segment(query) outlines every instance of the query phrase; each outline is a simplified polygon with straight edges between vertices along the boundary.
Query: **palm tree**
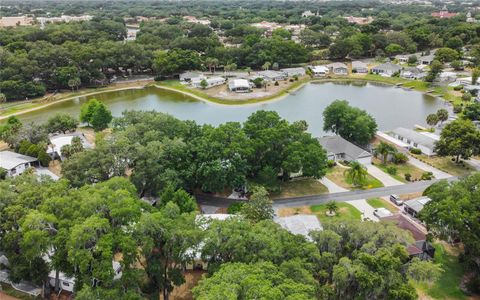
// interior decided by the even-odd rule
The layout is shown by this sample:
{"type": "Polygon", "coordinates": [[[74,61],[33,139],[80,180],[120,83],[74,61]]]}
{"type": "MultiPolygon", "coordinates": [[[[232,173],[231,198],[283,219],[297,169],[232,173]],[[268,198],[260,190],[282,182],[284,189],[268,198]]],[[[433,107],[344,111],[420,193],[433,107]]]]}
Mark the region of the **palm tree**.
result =
{"type": "Polygon", "coordinates": [[[270,62],[265,62],[262,67],[263,70],[268,70],[270,68],[271,64],[270,62]]]}
{"type": "Polygon", "coordinates": [[[438,124],[439,120],[438,116],[436,115],[438,114],[429,114],[426,119],[427,124],[431,126],[432,127],[433,127],[438,124]]]}
{"type": "Polygon", "coordinates": [[[354,161],[350,163],[350,168],[346,169],[344,173],[348,181],[353,182],[351,183],[355,186],[362,186],[366,183],[366,179],[368,174],[366,167],[360,163],[356,161],[354,161]]]}
{"type": "Polygon", "coordinates": [[[326,205],[327,211],[328,209],[329,214],[336,214],[338,210],[338,206],[336,202],[332,200],[333,201],[329,201],[326,205]]]}
{"type": "Polygon", "coordinates": [[[396,148],[390,144],[384,142],[380,142],[376,147],[374,151],[374,154],[375,156],[380,155],[382,156],[382,160],[383,164],[386,164],[388,157],[389,154],[393,154],[397,152],[396,148]]]}

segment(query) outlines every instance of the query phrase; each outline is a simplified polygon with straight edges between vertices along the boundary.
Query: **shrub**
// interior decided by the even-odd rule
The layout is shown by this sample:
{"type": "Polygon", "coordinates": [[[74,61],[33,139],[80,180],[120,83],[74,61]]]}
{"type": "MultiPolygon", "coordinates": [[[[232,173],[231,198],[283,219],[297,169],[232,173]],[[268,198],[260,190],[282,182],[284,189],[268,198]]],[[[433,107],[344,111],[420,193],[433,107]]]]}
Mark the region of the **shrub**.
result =
{"type": "Polygon", "coordinates": [[[25,154],[25,155],[34,157],[38,157],[40,150],[39,146],[35,144],[31,144],[29,148],[27,150],[25,154]]]}
{"type": "Polygon", "coordinates": [[[239,212],[242,208],[244,204],[243,202],[234,202],[236,203],[232,203],[227,209],[227,213],[230,214],[235,214],[239,212]]]}
{"type": "Polygon", "coordinates": [[[38,159],[40,163],[43,167],[48,167],[51,160],[51,158],[44,150],[40,150],[38,154],[38,159]]]}
{"type": "Polygon", "coordinates": [[[455,104],[453,107],[453,112],[459,114],[457,113],[461,113],[463,109],[463,106],[461,105],[455,104]]]}
{"type": "Polygon", "coordinates": [[[469,92],[464,92],[464,93],[461,98],[464,101],[470,101],[472,97],[472,94],[469,92]]]}
{"type": "Polygon", "coordinates": [[[275,81],[274,85],[276,86],[280,86],[279,85],[278,81],[275,81]]]}
{"type": "Polygon", "coordinates": [[[422,151],[420,149],[416,148],[411,148],[410,151],[412,154],[416,154],[418,155],[422,154],[422,151]]]}
{"type": "Polygon", "coordinates": [[[7,170],[3,168],[0,168],[0,180],[1,180],[5,179],[7,174],[7,170]]]}
{"type": "Polygon", "coordinates": [[[23,154],[25,155],[32,144],[32,143],[27,140],[22,140],[19,144],[18,153],[23,154]]]}
{"type": "Polygon", "coordinates": [[[289,82],[294,82],[294,80],[295,79],[291,78],[290,77],[289,82]]]}
{"type": "Polygon", "coordinates": [[[327,163],[328,168],[332,168],[337,165],[335,161],[333,160],[328,160],[327,163]]]}
{"type": "Polygon", "coordinates": [[[293,78],[296,82],[297,81],[299,80],[299,77],[296,75],[294,75],[293,78]]]}
{"type": "Polygon", "coordinates": [[[456,91],[459,91],[463,89],[463,85],[459,85],[457,87],[456,85],[453,89],[456,91]]]}
{"type": "Polygon", "coordinates": [[[408,160],[408,156],[403,153],[398,152],[394,154],[392,159],[395,164],[403,164],[407,162],[408,160]]]}
{"type": "Polygon", "coordinates": [[[431,180],[433,177],[433,173],[431,172],[424,172],[421,177],[421,180],[431,180]]]}
{"type": "Polygon", "coordinates": [[[397,168],[393,166],[390,166],[386,168],[388,174],[392,175],[396,175],[397,173],[397,168]]]}
{"type": "Polygon", "coordinates": [[[410,182],[411,181],[411,177],[412,177],[410,173],[406,173],[404,174],[405,180],[410,182]]]}

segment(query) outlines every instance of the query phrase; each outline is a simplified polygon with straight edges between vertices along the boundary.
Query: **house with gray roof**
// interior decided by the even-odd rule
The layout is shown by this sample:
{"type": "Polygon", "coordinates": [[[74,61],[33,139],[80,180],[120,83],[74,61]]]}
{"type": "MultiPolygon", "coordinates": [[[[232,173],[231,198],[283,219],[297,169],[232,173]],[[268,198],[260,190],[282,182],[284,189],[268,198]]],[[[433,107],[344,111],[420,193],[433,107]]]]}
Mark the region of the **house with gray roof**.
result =
{"type": "Polygon", "coordinates": [[[283,217],[276,217],[272,220],[283,228],[287,230],[293,234],[301,235],[310,240],[309,233],[312,231],[322,231],[323,228],[317,217],[315,215],[299,214],[300,215],[295,215],[283,217]]]}
{"type": "Polygon", "coordinates": [[[284,68],[279,70],[284,73],[287,77],[299,76],[305,76],[306,72],[306,70],[305,69],[301,67],[296,67],[298,68],[284,68]]]}
{"type": "Polygon", "coordinates": [[[364,74],[368,73],[368,68],[367,64],[361,61],[353,61],[352,64],[352,72],[356,73],[360,73],[364,74]]]}
{"type": "Polygon", "coordinates": [[[408,148],[416,148],[421,150],[425,154],[429,156],[435,155],[435,145],[438,139],[431,134],[420,132],[413,130],[400,127],[393,130],[391,134],[394,138],[408,145],[408,148]]]}
{"type": "Polygon", "coordinates": [[[400,72],[400,71],[402,68],[401,66],[394,64],[390,62],[389,62],[373,67],[372,70],[373,73],[387,77],[390,77],[394,75],[395,73],[400,72]]]}
{"type": "Polygon", "coordinates": [[[336,161],[340,160],[353,161],[357,161],[363,164],[371,164],[372,155],[371,153],[357,146],[341,137],[336,135],[337,136],[326,136],[318,139],[318,140],[322,147],[326,150],[328,159],[336,161]]]}
{"type": "Polygon", "coordinates": [[[430,65],[433,61],[435,57],[434,58],[434,53],[430,53],[432,54],[421,56],[418,60],[419,64],[424,65],[430,65]]]}
{"type": "Polygon", "coordinates": [[[181,82],[191,82],[192,79],[202,77],[203,75],[202,73],[193,71],[186,71],[188,72],[181,73],[179,76],[179,78],[181,82]]]}
{"type": "Polygon", "coordinates": [[[327,66],[329,69],[330,73],[332,73],[336,75],[348,75],[348,67],[344,63],[336,62],[334,63],[328,64],[327,66]]]}
{"type": "Polygon", "coordinates": [[[278,81],[286,79],[287,75],[286,76],[284,72],[269,70],[265,70],[267,71],[263,71],[257,72],[257,75],[263,77],[265,80],[270,81],[278,81]]]}
{"type": "Polygon", "coordinates": [[[400,73],[400,77],[408,79],[421,79],[425,77],[426,77],[427,73],[423,70],[419,68],[415,67],[409,67],[402,69],[400,73]]]}
{"type": "Polygon", "coordinates": [[[38,162],[37,158],[32,157],[24,155],[10,151],[0,151],[0,168],[7,170],[7,176],[16,176],[22,173],[26,170],[31,167],[37,166],[38,162]]]}
{"type": "Polygon", "coordinates": [[[421,211],[427,203],[431,201],[432,200],[428,197],[424,196],[417,198],[407,201],[404,202],[404,210],[405,212],[413,217],[416,217],[421,211]]]}

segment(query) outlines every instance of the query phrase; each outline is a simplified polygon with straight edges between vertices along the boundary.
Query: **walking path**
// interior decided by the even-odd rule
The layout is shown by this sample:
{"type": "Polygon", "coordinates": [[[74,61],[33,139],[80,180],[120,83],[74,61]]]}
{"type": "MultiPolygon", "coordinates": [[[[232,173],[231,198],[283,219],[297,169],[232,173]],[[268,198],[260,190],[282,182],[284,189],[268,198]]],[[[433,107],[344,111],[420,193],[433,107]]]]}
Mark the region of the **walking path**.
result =
{"type": "Polygon", "coordinates": [[[325,186],[326,186],[329,192],[330,193],[348,192],[348,189],[343,188],[327,178],[328,177],[323,177],[323,178],[318,181],[325,186]]]}
{"type": "Polygon", "coordinates": [[[362,199],[358,200],[346,201],[360,211],[362,214],[362,219],[367,218],[373,221],[377,222],[380,220],[372,213],[374,212],[374,208],[370,205],[369,205],[365,199],[362,199]]]}
{"type": "Polygon", "coordinates": [[[403,183],[395,179],[381,170],[375,166],[370,164],[365,165],[369,174],[381,181],[383,185],[387,187],[392,186],[402,185],[403,183]]]}
{"type": "Polygon", "coordinates": [[[452,177],[453,176],[449,174],[433,167],[417,159],[412,156],[408,155],[409,159],[409,163],[418,168],[428,172],[431,172],[435,178],[440,179],[444,179],[452,177]]]}
{"type": "Polygon", "coordinates": [[[471,158],[469,160],[465,160],[465,163],[469,164],[472,167],[477,171],[480,171],[480,160],[475,159],[471,158]]]}

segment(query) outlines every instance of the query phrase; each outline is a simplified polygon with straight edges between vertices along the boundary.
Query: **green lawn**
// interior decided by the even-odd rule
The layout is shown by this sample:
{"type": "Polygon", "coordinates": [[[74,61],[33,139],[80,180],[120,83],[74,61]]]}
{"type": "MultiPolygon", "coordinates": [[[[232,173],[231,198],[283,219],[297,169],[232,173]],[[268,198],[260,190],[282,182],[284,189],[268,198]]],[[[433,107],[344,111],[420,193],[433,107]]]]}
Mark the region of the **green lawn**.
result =
{"type": "Polygon", "coordinates": [[[271,195],[273,199],[302,196],[322,194],[328,192],[328,190],[323,184],[316,180],[312,178],[307,178],[305,179],[295,180],[281,183],[281,192],[277,194],[273,194],[271,195]]]}
{"type": "Polygon", "coordinates": [[[347,203],[343,202],[337,202],[338,208],[337,215],[330,217],[326,215],[327,209],[325,204],[315,205],[310,207],[311,211],[317,216],[320,221],[341,220],[361,220],[361,212],[351,205],[347,203]]]}
{"type": "Polygon", "coordinates": [[[400,164],[395,164],[390,162],[386,164],[384,164],[378,159],[372,159],[373,163],[384,172],[388,174],[394,178],[402,182],[406,183],[407,181],[405,178],[405,174],[409,173],[411,176],[411,181],[418,180],[419,180],[424,172],[424,171],[408,163],[400,164]],[[392,167],[392,166],[396,168],[398,172],[394,175],[390,175],[387,170],[388,167],[392,167]]]}
{"type": "Polygon", "coordinates": [[[423,293],[435,299],[467,299],[467,297],[461,290],[459,286],[462,277],[464,273],[464,266],[458,262],[458,257],[450,254],[446,251],[444,245],[435,242],[434,246],[436,250],[434,260],[435,263],[440,263],[444,271],[438,281],[434,284],[430,286],[426,284],[420,284],[414,283],[414,286],[423,293]]]}
{"type": "Polygon", "coordinates": [[[328,169],[326,177],[331,180],[338,185],[342,187],[350,190],[363,189],[367,189],[383,187],[383,184],[377,179],[370,175],[367,175],[366,184],[361,187],[354,186],[350,181],[346,179],[344,173],[346,168],[335,166],[335,167],[328,169]]]}
{"type": "Polygon", "coordinates": [[[372,198],[366,200],[368,204],[375,208],[385,208],[389,210],[390,212],[394,213],[398,212],[398,210],[394,205],[387,201],[381,198],[372,198]]]}
{"type": "Polygon", "coordinates": [[[455,176],[464,176],[468,175],[472,172],[472,168],[467,165],[465,166],[458,164],[451,160],[451,157],[441,157],[439,156],[429,157],[425,155],[411,155],[422,161],[438,169],[448,173],[455,176]]]}

